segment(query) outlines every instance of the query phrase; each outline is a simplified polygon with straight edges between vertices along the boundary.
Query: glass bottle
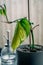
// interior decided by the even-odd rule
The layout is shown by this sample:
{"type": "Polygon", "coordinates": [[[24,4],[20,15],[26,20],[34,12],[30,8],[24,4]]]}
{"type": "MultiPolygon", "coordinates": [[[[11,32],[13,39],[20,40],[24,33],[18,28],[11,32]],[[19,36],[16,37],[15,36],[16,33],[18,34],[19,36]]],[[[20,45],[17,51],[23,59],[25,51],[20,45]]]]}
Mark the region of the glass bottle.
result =
{"type": "Polygon", "coordinates": [[[14,65],[16,62],[16,53],[13,53],[11,50],[9,42],[9,32],[7,30],[7,44],[4,45],[6,46],[2,49],[1,54],[1,65],[14,65]]]}

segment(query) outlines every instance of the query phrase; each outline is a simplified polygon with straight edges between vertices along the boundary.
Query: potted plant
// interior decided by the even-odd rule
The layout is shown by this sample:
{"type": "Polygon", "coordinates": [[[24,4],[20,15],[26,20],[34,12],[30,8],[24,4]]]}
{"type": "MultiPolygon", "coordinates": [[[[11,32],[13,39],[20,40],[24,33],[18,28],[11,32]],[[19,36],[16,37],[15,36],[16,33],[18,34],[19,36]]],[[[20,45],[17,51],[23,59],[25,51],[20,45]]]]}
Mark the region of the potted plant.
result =
{"type": "MultiPolygon", "coordinates": [[[[34,37],[32,25],[34,23],[32,23],[25,17],[26,18],[22,18],[15,20],[17,23],[14,34],[12,41],[11,48],[12,46],[13,52],[16,48],[17,50],[16,49],[17,52],[17,65],[43,65],[43,46],[41,45],[35,45],[34,42],[34,37]],[[21,44],[31,33],[32,42],[31,43],[27,45],[28,44],[22,45],[21,44]]],[[[4,9],[1,5],[0,7],[2,8],[2,10],[0,9],[0,13],[2,16],[3,12],[6,17],[7,23],[11,23],[13,22],[9,22],[7,17],[6,10],[6,6],[4,4],[4,9]]]]}
{"type": "MultiPolygon", "coordinates": [[[[17,48],[16,52],[17,51],[17,65],[43,65],[43,46],[42,45],[36,45],[34,44],[34,34],[33,33],[32,25],[31,22],[27,18],[23,18],[19,22],[16,27],[15,34],[14,34],[13,40],[12,40],[12,47],[14,51],[14,49],[17,48]],[[28,35],[30,35],[31,32],[32,42],[31,43],[27,45],[26,43],[25,45],[20,45],[28,37],[28,35]],[[20,46],[19,45],[20,45],[20,46]],[[18,47],[19,46],[19,47],[18,47]]],[[[34,28],[37,27],[36,25],[34,28]]]]}

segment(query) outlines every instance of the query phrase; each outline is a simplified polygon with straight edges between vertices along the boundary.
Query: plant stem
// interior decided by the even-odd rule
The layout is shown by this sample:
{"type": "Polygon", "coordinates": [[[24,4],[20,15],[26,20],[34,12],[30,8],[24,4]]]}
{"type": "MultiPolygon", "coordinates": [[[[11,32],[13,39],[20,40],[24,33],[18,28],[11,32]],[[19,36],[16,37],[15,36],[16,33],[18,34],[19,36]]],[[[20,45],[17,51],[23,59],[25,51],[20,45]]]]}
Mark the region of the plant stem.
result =
{"type": "Polygon", "coordinates": [[[10,22],[8,20],[7,13],[6,16],[5,15],[7,22],[10,22]]]}
{"type": "Polygon", "coordinates": [[[31,49],[34,49],[34,36],[32,28],[31,30],[32,40],[31,49]]]}
{"type": "Polygon", "coordinates": [[[38,24],[31,29],[34,29],[38,26],[40,25],[38,24]]]}

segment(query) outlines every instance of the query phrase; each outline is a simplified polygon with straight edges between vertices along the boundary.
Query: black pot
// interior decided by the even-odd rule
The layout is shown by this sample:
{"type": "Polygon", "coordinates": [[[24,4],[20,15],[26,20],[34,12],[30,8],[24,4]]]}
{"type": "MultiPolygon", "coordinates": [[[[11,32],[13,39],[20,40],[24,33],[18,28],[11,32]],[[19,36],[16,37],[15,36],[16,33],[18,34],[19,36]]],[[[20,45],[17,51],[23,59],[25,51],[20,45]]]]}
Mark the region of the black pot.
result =
{"type": "Polygon", "coordinates": [[[43,65],[43,46],[39,45],[35,45],[35,51],[30,51],[30,46],[28,45],[22,45],[18,48],[17,48],[16,52],[17,50],[17,65],[43,65]]]}

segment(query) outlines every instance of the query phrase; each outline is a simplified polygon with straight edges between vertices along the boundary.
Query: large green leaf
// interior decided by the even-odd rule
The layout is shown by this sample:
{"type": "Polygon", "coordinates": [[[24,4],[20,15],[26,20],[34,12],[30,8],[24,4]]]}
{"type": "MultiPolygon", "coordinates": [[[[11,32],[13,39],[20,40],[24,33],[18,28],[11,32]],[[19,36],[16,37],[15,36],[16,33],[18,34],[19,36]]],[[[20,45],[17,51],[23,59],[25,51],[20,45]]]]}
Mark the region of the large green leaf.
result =
{"type": "Polygon", "coordinates": [[[26,33],[22,26],[21,27],[20,23],[17,23],[17,26],[15,30],[14,35],[12,42],[12,45],[11,45],[14,51],[16,48],[17,48],[26,37],[26,33]]]}
{"type": "Polygon", "coordinates": [[[29,22],[26,18],[21,19],[18,23],[17,23],[14,34],[12,41],[12,45],[11,46],[14,51],[25,39],[26,39],[30,33],[31,26],[29,22]]]}

